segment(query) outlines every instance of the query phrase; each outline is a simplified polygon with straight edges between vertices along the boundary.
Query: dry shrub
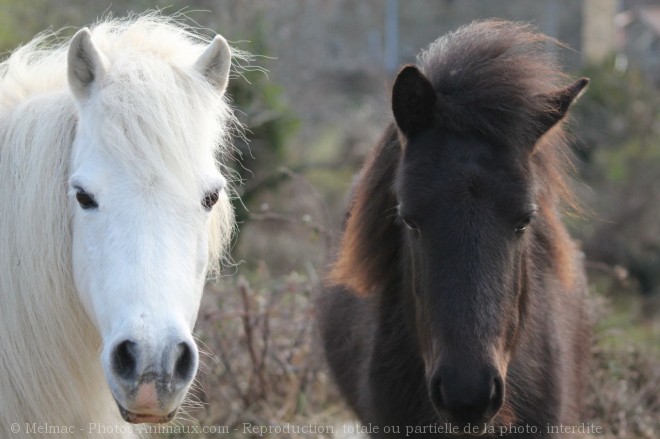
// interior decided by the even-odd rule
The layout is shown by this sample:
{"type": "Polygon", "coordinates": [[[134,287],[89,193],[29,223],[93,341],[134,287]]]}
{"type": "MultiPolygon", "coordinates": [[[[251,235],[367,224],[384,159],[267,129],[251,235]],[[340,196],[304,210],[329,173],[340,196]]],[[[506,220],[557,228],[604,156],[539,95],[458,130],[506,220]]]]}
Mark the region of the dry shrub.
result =
{"type": "Polygon", "coordinates": [[[604,428],[603,438],[612,439],[627,439],[632,438],[657,439],[660,432],[660,371],[657,360],[655,361],[633,344],[623,350],[599,346],[594,349],[595,366],[590,383],[591,388],[589,406],[590,415],[604,428]]]}
{"type": "MultiPolygon", "coordinates": [[[[313,303],[320,287],[317,279],[312,280],[308,274],[293,273],[282,278],[272,279],[263,265],[258,270],[252,283],[242,276],[235,279],[226,279],[208,289],[198,325],[198,337],[209,354],[203,361],[198,398],[205,403],[205,412],[190,413],[195,417],[200,418],[202,425],[218,425],[229,426],[234,437],[259,437],[254,433],[244,433],[244,422],[256,427],[286,426],[295,427],[320,425],[325,402],[336,399],[336,395],[329,396],[328,376],[325,371],[323,354],[316,333],[313,303]]],[[[289,433],[269,433],[265,437],[307,437],[333,437],[321,434],[289,433]]]]}

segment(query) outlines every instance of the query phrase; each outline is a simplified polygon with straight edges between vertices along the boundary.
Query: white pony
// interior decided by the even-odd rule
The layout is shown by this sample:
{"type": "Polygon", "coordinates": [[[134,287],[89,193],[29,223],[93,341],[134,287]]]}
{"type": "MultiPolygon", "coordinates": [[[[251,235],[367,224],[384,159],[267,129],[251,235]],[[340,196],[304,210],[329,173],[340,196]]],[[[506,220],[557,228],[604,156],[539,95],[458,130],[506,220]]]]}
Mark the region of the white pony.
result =
{"type": "Polygon", "coordinates": [[[234,219],[222,167],[216,160],[221,156],[234,118],[224,98],[231,62],[230,47],[220,35],[207,42],[175,21],[154,14],[120,20],[110,19],[79,31],[71,40],[48,46],[53,37],[43,35],[17,50],[0,65],[0,437],[37,437],[65,431],[76,437],[93,437],[95,427],[122,437],[133,437],[131,423],[160,423],[172,420],[197,371],[198,351],[192,335],[207,271],[214,271],[233,231],[234,219]]]}

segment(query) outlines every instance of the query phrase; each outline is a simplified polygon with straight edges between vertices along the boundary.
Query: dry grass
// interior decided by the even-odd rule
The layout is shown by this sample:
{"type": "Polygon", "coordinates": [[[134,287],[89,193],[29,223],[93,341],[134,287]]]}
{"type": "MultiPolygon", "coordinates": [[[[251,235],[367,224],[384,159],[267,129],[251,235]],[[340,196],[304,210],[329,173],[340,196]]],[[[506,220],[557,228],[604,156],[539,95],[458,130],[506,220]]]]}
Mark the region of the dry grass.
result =
{"type": "Polygon", "coordinates": [[[657,316],[645,315],[639,296],[631,296],[616,308],[613,304],[615,300],[595,295],[593,302],[598,317],[592,355],[592,366],[587,414],[597,425],[603,426],[603,439],[626,439],[630,438],[657,439],[660,435],[660,353],[659,348],[660,322],[657,316]]]}

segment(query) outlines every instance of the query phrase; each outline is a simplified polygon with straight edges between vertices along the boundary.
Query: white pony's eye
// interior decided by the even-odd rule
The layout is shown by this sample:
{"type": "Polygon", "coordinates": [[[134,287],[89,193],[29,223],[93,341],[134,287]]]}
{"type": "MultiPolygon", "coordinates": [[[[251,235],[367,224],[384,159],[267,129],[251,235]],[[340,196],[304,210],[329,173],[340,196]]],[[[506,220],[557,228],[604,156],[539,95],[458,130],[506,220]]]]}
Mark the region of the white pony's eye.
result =
{"type": "Polygon", "coordinates": [[[207,192],[201,202],[202,206],[209,212],[212,208],[217,202],[219,198],[219,195],[221,188],[217,188],[217,189],[207,192]]]}
{"type": "Polygon", "coordinates": [[[98,204],[97,203],[92,195],[86,192],[81,188],[77,188],[76,199],[83,210],[98,208],[98,204]]]}

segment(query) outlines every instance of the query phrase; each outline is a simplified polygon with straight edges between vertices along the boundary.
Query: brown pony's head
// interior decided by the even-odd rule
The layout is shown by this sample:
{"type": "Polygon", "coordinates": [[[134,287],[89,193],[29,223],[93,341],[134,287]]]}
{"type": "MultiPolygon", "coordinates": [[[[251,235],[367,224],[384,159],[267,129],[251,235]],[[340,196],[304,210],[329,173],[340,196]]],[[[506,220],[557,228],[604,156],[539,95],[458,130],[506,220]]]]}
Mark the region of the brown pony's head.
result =
{"type": "MultiPolygon", "coordinates": [[[[422,58],[422,67],[405,66],[393,85],[392,108],[402,150],[396,173],[394,190],[403,237],[403,257],[411,284],[417,334],[424,363],[429,397],[439,416],[459,425],[487,425],[506,406],[507,370],[524,319],[535,246],[548,229],[557,227],[557,201],[565,190],[558,154],[562,154],[561,128],[550,130],[563,119],[570,105],[589,81],[584,78],[567,87],[558,85],[562,78],[549,61],[532,51],[519,48],[539,45],[544,39],[524,26],[511,28],[493,21],[482,25],[482,39],[462,38],[462,44],[436,43],[422,58]]],[[[561,258],[560,244],[544,243],[561,258]]],[[[444,38],[457,38],[463,30],[444,38]]],[[[557,273],[562,282],[567,274],[557,273]]]]}

